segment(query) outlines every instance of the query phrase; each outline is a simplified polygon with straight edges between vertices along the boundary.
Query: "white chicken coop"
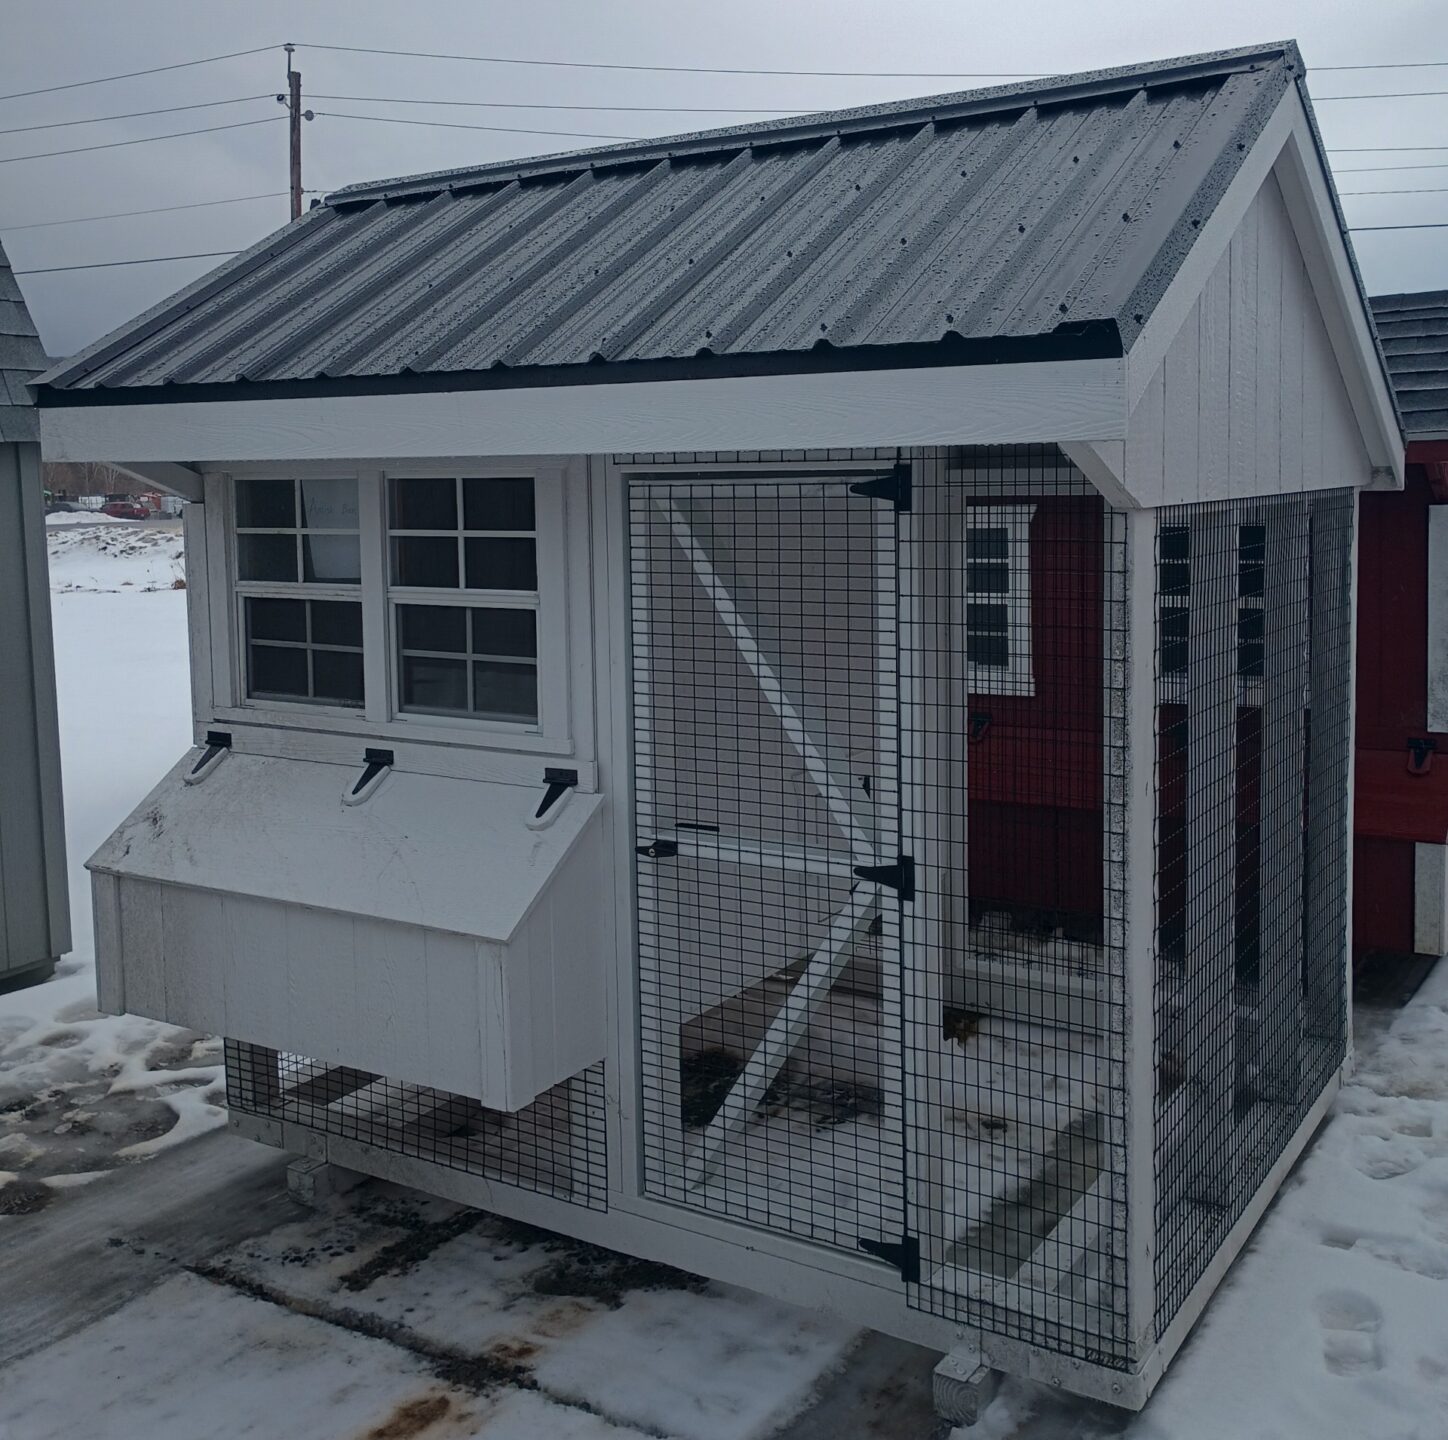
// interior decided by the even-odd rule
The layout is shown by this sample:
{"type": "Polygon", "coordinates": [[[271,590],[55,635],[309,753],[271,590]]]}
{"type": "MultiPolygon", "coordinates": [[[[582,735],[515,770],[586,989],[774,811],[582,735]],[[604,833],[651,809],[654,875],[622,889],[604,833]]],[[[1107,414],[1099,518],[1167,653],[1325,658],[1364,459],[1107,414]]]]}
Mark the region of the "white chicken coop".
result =
{"type": "Polygon", "coordinates": [[[1140,1407],[1323,1115],[1346,1064],[1354,523],[1359,489],[1401,483],[1402,441],[1291,44],[350,188],[44,378],[45,441],[55,459],[109,458],[185,497],[196,744],[92,859],[103,1003],[226,1035],[232,1127],[242,1135],[837,1313],[950,1353],[945,1378],[981,1363],[1140,1407]]]}

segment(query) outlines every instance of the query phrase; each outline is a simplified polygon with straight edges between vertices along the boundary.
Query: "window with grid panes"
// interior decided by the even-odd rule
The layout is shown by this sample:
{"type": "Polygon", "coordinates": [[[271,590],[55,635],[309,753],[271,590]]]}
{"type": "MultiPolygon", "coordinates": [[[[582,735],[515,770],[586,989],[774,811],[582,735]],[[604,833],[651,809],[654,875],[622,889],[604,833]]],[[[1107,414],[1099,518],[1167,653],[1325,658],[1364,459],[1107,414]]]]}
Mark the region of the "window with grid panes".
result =
{"type": "Polygon", "coordinates": [[[1034,694],[1031,648],[1030,582],[1030,527],[1033,505],[970,505],[966,509],[961,563],[964,629],[969,690],[973,693],[1028,695],[1034,694]]]}
{"type": "Polygon", "coordinates": [[[538,569],[534,483],[531,477],[393,477],[387,479],[388,588],[396,666],[396,704],[400,711],[532,726],[538,723],[538,569]]]}
{"type": "MultiPolygon", "coordinates": [[[[1189,660],[1191,577],[1190,532],[1186,525],[1164,525],[1160,537],[1160,573],[1159,622],[1161,637],[1161,672],[1164,677],[1185,676],[1189,660]]],[[[1265,617],[1264,613],[1266,529],[1263,524],[1249,524],[1238,527],[1237,561],[1238,593],[1237,641],[1238,675],[1244,682],[1261,681],[1264,671],[1265,617]]]]}
{"type": "Polygon", "coordinates": [[[364,699],[358,483],[349,477],[238,479],[235,489],[235,556],[245,692],[249,699],[360,708],[364,699]]]}

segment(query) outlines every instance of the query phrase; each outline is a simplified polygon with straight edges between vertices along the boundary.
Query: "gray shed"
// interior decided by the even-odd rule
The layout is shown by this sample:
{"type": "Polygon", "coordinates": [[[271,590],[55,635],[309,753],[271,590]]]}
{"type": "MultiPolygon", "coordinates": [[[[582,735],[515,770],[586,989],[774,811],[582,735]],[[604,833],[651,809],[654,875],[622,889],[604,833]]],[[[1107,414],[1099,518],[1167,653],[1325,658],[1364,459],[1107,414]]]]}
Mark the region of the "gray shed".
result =
{"type": "Polygon", "coordinates": [[[53,654],[45,544],[38,419],[27,384],[45,367],[45,356],[18,284],[0,247],[0,751],[6,759],[0,770],[0,991],[48,978],[57,957],[70,948],[70,937],[53,654]]]}

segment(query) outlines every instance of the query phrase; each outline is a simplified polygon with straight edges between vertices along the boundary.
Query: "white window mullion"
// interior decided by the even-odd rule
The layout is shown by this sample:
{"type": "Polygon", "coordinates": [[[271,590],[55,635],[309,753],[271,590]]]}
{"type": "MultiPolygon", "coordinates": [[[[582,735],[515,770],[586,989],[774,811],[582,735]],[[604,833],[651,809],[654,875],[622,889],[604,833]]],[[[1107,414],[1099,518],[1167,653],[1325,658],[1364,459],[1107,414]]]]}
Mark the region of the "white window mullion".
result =
{"type": "Polygon", "coordinates": [[[387,594],[386,527],[384,521],[385,496],[381,469],[361,469],[358,475],[360,566],[364,660],[364,717],[371,722],[384,723],[392,719],[393,709],[387,594]]]}

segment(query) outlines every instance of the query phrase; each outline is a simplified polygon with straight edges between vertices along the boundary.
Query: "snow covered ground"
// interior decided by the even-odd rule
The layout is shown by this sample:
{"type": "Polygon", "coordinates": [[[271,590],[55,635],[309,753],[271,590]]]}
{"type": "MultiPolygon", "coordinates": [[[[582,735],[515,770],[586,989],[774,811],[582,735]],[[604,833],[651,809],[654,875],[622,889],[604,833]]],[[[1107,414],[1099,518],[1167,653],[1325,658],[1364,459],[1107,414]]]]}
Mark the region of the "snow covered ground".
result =
{"type": "MultiPolygon", "coordinates": [[[[221,1070],[214,1042],[135,1018],[95,1014],[88,892],[81,861],[188,745],[184,593],[169,588],[179,574],[179,533],[165,526],[59,527],[50,535],[76,949],[52,983],[0,997],[0,1289],[0,1440],[203,1440],[207,1438],[606,1440],[643,1435],[691,1440],[924,1438],[931,1356],[810,1313],[371,1183],[311,1214],[282,1194],[283,1156],[218,1133],[221,1070]]],[[[1448,974],[1441,970],[1405,1012],[1359,1016],[1359,1072],[1144,1415],[1133,1418],[1010,1380],[974,1434],[996,1440],[1445,1440],[1448,1430],[1448,974]]]]}

